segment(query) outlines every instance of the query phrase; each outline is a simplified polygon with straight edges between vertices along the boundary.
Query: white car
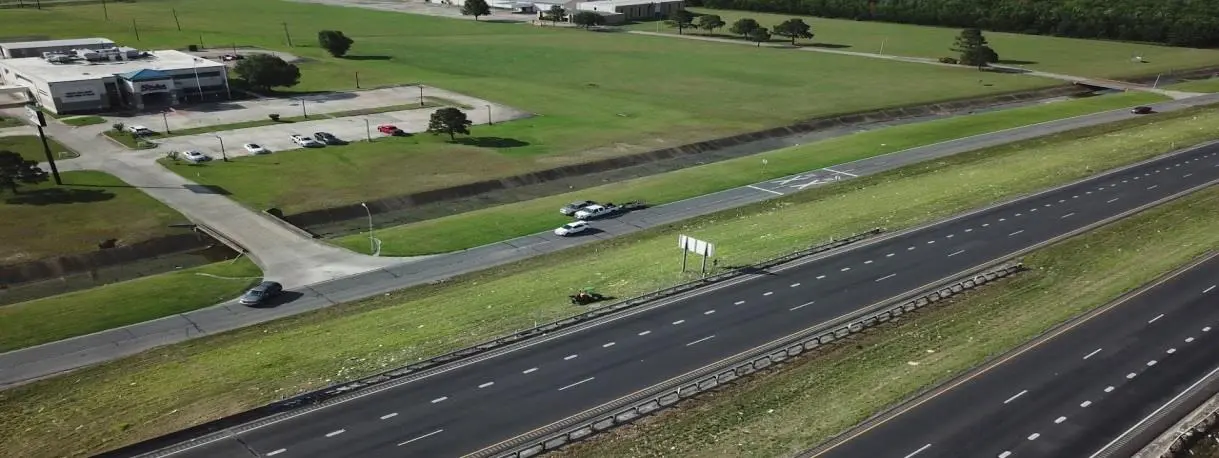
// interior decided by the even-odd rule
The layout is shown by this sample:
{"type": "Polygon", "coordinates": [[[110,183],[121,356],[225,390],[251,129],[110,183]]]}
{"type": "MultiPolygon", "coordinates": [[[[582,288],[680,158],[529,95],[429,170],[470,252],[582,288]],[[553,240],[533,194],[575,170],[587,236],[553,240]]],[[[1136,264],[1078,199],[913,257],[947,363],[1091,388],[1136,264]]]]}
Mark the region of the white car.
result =
{"type": "Polygon", "coordinates": [[[302,147],[322,147],[325,145],[322,143],[317,141],[312,138],[301,135],[293,134],[295,135],[291,135],[292,140],[297,144],[302,147]]]}
{"type": "Polygon", "coordinates": [[[150,135],[156,133],[148,128],[144,126],[138,125],[133,126],[128,126],[127,129],[130,132],[139,135],[150,135]]]}
{"type": "Polygon", "coordinates": [[[554,234],[560,236],[567,236],[576,234],[584,231],[589,228],[589,223],[582,221],[576,221],[564,225],[554,230],[554,234]]]}
{"type": "Polygon", "coordinates": [[[251,154],[267,154],[270,152],[263,147],[257,144],[251,143],[247,143],[243,145],[243,146],[246,151],[251,154]]]}
{"type": "Polygon", "coordinates": [[[186,151],[181,154],[182,159],[194,163],[198,163],[208,161],[212,158],[203,153],[193,150],[189,150],[191,151],[186,151]]]}
{"type": "Polygon", "coordinates": [[[614,209],[603,205],[592,205],[575,212],[574,217],[579,220],[591,219],[611,213],[614,209]]]}

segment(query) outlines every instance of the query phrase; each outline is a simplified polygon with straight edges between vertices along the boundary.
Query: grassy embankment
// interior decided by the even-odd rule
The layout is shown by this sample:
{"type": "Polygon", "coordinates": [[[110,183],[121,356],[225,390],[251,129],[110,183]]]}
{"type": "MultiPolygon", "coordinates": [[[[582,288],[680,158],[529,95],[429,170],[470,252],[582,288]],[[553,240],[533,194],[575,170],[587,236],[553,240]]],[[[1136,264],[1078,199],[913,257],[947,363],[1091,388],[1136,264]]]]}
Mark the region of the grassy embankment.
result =
{"type": "Polygon", "coordinates": [[[1159,207],[1085,235],[1043,249],[1024,257],[1030,269],[1013,279],[973,292],[921,313],[801,359],[793,365],[743,382],[645,422],[557,453],[557,457],[761,457],[788,456],[822,442],[895,403],[964,372],[1039,335],[1059,323],[1103,305],[1219,246],[1219,188],[1213,187],[1176,202],[1159,207]]]}
{"type": "Polygon", "coordinates": [[[1174,146],[1218,138],[1213,128],[1219,117],[1213,108],[1149,117],[957,156],[797,194],[783,199],[598,244],[582,250],[561,252],[466,276],[443,284],[412,288],[363,301],[164,348],[58,378],[0,392],[0,428],[8,451],[23,457],[82,455],[165,433],[338,380],[352,378],[457,348],[576,311],[562,299],[573,289],[589,286],[621,298],[687,279],[674,271],[669,253],[673,234],[680,232],[718,241],[723,265],[755,261],[828,239],[877,226],[899,229],[1003,199],[1044,188],[1169,151],[1174,146]]]}
{"type": "Polygon", "coordinates": [[[1210,79],[1189,81],[1182,83],[1175,84],[1163,87],[1166,89],[1191,92],[1214,93],[1219,91],[1219,78],[1212,78],[1210,79]]]}
{"type": "Polygon", "coordinates": [[[261,277],[261,271],[247,257],[234,261],[222,261],[198,267],[165,273],[35,300],[0,306],[0,352],[18,349],[181,313],[212,305],[237,296],[261,277]]]}
{"type": "MultiPolygon", "coordinates": [[[[1124,93],[957,117],[863,132],[755,155],[612,184],[415,223],[377,230],[377,237],[383,241],[382,253],[388,255],[415,255],[454,251],[534,233],[559,226],[571,219],[557,213],[556,209],[569,202],[591,198],[600,201],[620,202],[638,200],[658,205],[783,176],[959,138],[1049,121],[1163,100],[1161,96],[1144,93],[1124,93]],[[769,160],[763,168],[760,159],[769,160]]],[[[356,234],[338,239],[334,243],[354,251],[365,252],[369,249],[366,234],[356,234]]],[[[224,179],[215,182],[222,186],[239,185],[244,180],[224,179]]]]}

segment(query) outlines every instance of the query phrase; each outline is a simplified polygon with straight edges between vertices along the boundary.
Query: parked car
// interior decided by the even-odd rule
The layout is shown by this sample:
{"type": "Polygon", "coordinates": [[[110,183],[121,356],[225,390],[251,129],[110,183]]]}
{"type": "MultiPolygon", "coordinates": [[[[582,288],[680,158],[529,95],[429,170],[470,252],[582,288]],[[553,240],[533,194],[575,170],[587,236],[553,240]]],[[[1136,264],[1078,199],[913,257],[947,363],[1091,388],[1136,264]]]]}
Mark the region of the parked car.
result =
{"type": "Polygon", "coordinates": [[[314,139],[320,142],[324,143],[328,145],[342,145],[347,143],[332,134],[325,132],[318,132],[313,134],[314,139]]]}
{"type": "Polygon", "coordinates": [[[313,139],[312,138],[297,134],[294,134],[290,136],[294,143],[298,144],[299,146],[308,148],[311,147],[324,147],[324,144],[313,139]]]}
{"type": "Polygon", "coordinates": [[[1131,113],[1136,114],[1148,114],[1153,112],[1152,108],[1148,106],[1137,106],[1131,110],[1131,113]]]}
{"type": "Polygon", "coordinates": [[[554,234],[560,236],[568,236],[583,232],[589,228],[589,223],[582,221],[576,221],[564,225],[554,230],[554,234]]]}
{"type": "Polygon", "coordinates": [[[198,163],[208,161],[212,159],[211,157],[203,153],[193,150],[180,153],[181,158],[187,161],[194,163],[198,163]]]}
{"type": "Polygon", "coordinates": [[[266,302],[282,293],[282,284],[272,281],[264,281],[259,284],[248,291],[240,297],[239,302],[243,305],[258,305],[266,302]]]}
{"type": "Polygon", "coordinates": [[[377,126],[377,129],[379,132],[387,135],[396,136],[404,134],[404,132],[396,126],[387,124],[377,126]]]}
{"type": "Polygon", "coordinates": [[[222,60],[225,61],[234,61],[244,59],[244,56],[239,54],[226,54],[222,56],[222,60]]]}
{"type": "Polygon", "coordinates": [[[242,146],[248,153],[257,155],[260,154],[268,154],[270,151],[260,145],[252,143],[247,143],[242,146]]]}
{"type": "Polygon", "coordinates": [[[559,212],[564,215],[569,216],[586,207],[597,204],[597,202],[588,200],[584,200],[570,203],[560,208],[559,212]]]}
{"type": "Polygon", "coordinates": [[[128,126],[127,129],[128,131],[137,135],[152,135],[156,133],[156,132],[144,126],[138,125],[128,126]]]}
{"type": "Polygon", "coordinates": [[[639,209],[646,208],[646,204],[639,202],[629,202],[621,205],[616,205],[612,203],[607,203],[603,205],[592,205],[578,211],[574,215],[575,219],[586,220],[620,214],[639,209]]]}

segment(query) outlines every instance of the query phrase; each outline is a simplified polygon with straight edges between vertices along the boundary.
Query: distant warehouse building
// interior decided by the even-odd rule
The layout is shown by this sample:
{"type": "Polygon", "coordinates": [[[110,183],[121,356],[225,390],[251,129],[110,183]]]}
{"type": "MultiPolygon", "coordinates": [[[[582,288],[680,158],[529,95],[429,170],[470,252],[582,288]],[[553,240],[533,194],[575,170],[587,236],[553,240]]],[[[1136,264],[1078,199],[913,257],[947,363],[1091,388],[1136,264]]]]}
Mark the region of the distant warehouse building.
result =
{"type": "Polygon", "coordinates": [[[597,1],[581,2],[576,4],[576,11],[590,11],[600,13],[606,16],[607,23],[617,23],[629,21],[662,19],[670,16],[673,12],[684,9],[684,0],[655,0],[651,1],[645,0],[601,0],[597,1]]]}
{"type": "Polygon", "coordinates": [[[74,39],[21,42],[0,43],[0,57],[5,59],[18,58],[40,57],[45,53],[64,53],[80,49],[96,50],[114,48],[115,44],[112,40],[101,38],[86,38],[82,39],[74,39]]]}
{"type": "Polygon", "coordinates": [[[74,49],[70,51],[44,51],[43,57],[32,57],[0,59],[0,84],[25,87],[42,107],[57,114],[82,113],[128,109],[142,110],[163,108],[183,103],[229,98],[227,68],[224,64],[200,58],[176,50],[148,51],[111,47],[99,49],[74,49]]]}

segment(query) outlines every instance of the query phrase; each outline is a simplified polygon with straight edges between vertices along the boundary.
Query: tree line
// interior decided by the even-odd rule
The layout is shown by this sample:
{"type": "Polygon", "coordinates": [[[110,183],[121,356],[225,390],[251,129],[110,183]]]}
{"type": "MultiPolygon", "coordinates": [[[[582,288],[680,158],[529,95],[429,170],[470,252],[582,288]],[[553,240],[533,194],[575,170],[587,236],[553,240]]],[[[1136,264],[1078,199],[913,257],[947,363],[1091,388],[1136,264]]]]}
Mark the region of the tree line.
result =
{"type": "Polygon", "coordinates": [[[1209,47],[1219,45],[1219,1],[1167,0],[836,0],[688,0],[688,5],[724,9],[807,15],[834,18],[982,29],[1029,34],[1053,35],[1080,38],[1154,42],[1178,46],[1209,47]]]}

